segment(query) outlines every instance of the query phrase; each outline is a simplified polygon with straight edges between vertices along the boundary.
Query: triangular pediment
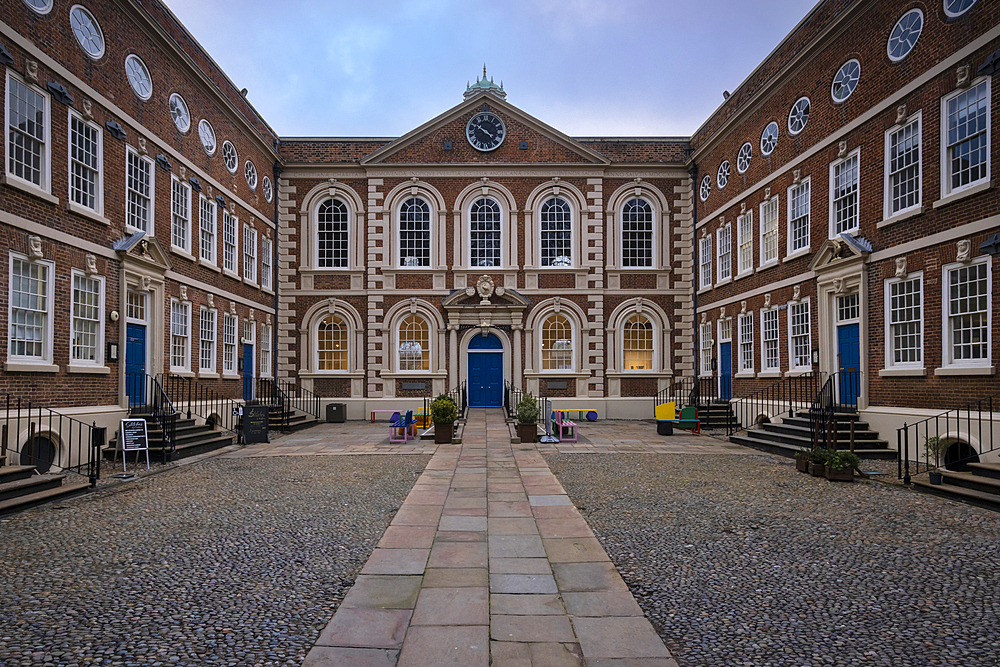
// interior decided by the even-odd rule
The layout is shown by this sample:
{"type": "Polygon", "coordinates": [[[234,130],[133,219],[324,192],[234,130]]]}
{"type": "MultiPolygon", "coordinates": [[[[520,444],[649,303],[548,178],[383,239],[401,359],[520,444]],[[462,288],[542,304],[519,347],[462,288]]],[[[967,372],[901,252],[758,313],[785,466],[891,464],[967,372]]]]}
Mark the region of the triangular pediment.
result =
{"type": "Polygon", "coordinates": [[[171,261],[156,237],[147,235],[140,231],[116,241],[113,245],[114,250],[118,253],[122,260],[134,262],[156,270],[161,273],[171,269],[172,265],[171,261]]]}
{"type": "Polygon", "coordinates": [[[809,266],[811,270],[819,272],[854,261],[865,261],[871,251],[866,240],[843,236],[826,240],[815,254],[809,266]]]}
{"type": "Polygon", "coordinates": [[[492,280],[486,276],[482,276],[475,287],[471,286],[455,290],[441,301],[445,310],[470,309],[484,309],[525,310],[530,304],[529,300],[515,290],[495,287],[492,280]]]}
{"type": "Polygon", "coordinates": [[[473,96],[435,118],[368,155],[361,161],[361,165],[418,164],[524,164],[552,163],[575,164],[610,164],[609,159],[494,95],[484,92],[473,96]],[[466,125],[471,118],[484,109],[496,114],[503,121],[506,131],[503,143],[492,151],[479,151],[472,147],[466,139],[466,125]]]}

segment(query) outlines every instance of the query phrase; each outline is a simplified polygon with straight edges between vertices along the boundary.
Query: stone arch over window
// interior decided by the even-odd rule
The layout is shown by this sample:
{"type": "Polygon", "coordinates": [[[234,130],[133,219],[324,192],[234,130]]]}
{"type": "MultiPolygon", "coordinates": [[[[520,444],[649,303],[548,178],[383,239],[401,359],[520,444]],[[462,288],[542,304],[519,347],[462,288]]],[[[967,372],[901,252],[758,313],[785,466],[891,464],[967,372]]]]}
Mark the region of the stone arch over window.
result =
{"type": "Polygon", "coordinates": [[[670,212],[668,200],[661,191],[645,181],[638,180],[630,184],[619,188],[609,197],[606,212],[608,233],[606,263],[609,270],[653,270],[665,268],[669,261],[669,246],[670,212]],[[643,255],[643,219],[648,216],[651,223],[648,244],[648,261],[643,255]]]}
{"type": "Polygon", "coordinates": [[[433,269],[444,270],[446,253],[445,239],[447,207],[441,193],[431,185],[419,180],[413,180],[399,184],[386,194],[384,209],[388,218],[388,232],[386,239],[388,266],[408,270],[433,269]]]}
{"type": "Polygon", "coordinates": [[[444,341],[445,323],[441,314],[433,305],[414,297],[398,303],[387,311],[384,319],[383,332],[387,337],[383,366],[389,370],[389,375],[397,373],[409,374],[418,373],[425,375],[439,372],[444,373],[444,341]],[[411,345],[401,348],[401,343],[413,343],[420,342],[420,366],[414,367],[417,349],[411,345]]]}
{"type": "Polygon", "coordinates": [[[559,296],[540,303],[527,318],[526,325],[530,355],[530,366],[539,373],[552,374],[579,373],[584,367],[584,342],[588,320],[586,314],[580,306],[559,296]],[[568,345],[563,341],[556,346],[556,342],[569,340],[568,345]],[[568,346],[570,353],[565,354],[568,346]]]}
{"type": "Polygon", "coordinates": [[[306,311],[302,319],[303,325],[300,331],[299,377],[308,377],[355,374],[359,377],[363,376],[364,363],[363,356],[363,321],[357,310],[348,302],[333,298],[329,298],[315,304],[306,311]]]}
{"type": "MultiPolygon", "coordinates": [[[[311,271],[363,271],[365,264],[365,249],[362,242],[364,238],[365,212],[362,199],[353,188],[334,180],[317,185],[304,196],[300,210],[300,229],[306,229],[307,233],[302,239],[300,251],[300,270],[311,271]],[[336,244],[342,241],[346,233],[346,239],[343,266],[338,266],[338,261],[330,261],[331,251],[336,251],[336,244]]],[[[310,288],[303,284],[304,289],[310,288]]]]}
{"type": "Polygon", "coordinates": [[[609,397],[620,397],[624,395],[635,395],[629,390],[629,384],[644,383],[657,390],[665,388],[671,380],[672,374],[671,323],[662,307],[653,301],[640,297],[625,300],[615,308],[608,320],[607,337],[605,348],[608,361],[607,376],[609,397]],[[621,386],[626,383],[625,392],[621,386]]]}
{"type": "Polygon", "coordinates": [[[538,267],[548,269],[579,267],[584,264],[583,247],[583,214],[587,209],[585,195],[577,188],[558,179],[537,186],[525,203],[525,237],[524,242],[525,254],[524,265],[526,269],[538,267]]]}
{"type": "Polygon", "coordinates": [[[465,269],[474,272],[489,268],[491,273],[500,270],[517,269],[518,255],[516,204],[512,193],[504,187],[485,178],[479,183],[468,186],[457,196],[454,212],[454,265],[456,269],[465,269]],[[490,236],[494,228],[500,232],[495,255],[490,245],[490,236]],[[492,266],[482,262],[493,261],[492,266]]]}

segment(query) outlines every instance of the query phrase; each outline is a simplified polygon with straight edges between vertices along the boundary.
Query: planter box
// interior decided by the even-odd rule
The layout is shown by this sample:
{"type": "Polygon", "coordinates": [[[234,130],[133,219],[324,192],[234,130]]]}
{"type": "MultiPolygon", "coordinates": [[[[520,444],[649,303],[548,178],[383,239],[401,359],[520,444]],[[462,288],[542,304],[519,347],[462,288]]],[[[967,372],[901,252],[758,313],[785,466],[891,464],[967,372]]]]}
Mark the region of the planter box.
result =
{"type": "Polygon", "coordinates": [[[517,424],[517,431],[519,439],[523,443],[531,443],[536,442],[537,436],[537,424],[531,423],[533,424],[517,424]]]}
{"type": "Polygon", "coordinates": [[[826,478],[831,481],[838,481],[853,482],[853,468],[843,468],[837,469],[826,467],[826,478]]]}
{"type": "Polygon", "coordinates": [[[454,434],[454,424],[435,424],[434,429],[434,440],[435,444],[451,444],[454,434]]]}
{"type": "Polygon", "coordinates": [[[823,464],[813,463],[809,463],[809,471],[812,476],[820,477],[824,477],[826,472],[826,466],[823,464]]]}
{"type": "Polygon", "coordinates": [[[803,457],[795,459],[796,470],[803,473],[809,473],[809,463],[808,459],[803,457]]]}

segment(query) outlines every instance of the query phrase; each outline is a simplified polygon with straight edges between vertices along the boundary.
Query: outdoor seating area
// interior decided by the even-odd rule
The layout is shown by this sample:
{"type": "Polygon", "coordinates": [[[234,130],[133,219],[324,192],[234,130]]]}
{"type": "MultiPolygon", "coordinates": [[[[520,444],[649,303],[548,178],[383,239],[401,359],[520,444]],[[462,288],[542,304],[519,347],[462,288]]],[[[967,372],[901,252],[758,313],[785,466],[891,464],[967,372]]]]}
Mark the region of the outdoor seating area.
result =
{"type": "Polygon", "coordinates": [[[696,406],[687,406],[682,408],[678,417],[674,402],[668,402],[656,406],[655,413],[658,434],[668,436],[673,434],[673,428],[677,428],[690,431],[694,434],[699,434],[701,425],[696,406]]]}

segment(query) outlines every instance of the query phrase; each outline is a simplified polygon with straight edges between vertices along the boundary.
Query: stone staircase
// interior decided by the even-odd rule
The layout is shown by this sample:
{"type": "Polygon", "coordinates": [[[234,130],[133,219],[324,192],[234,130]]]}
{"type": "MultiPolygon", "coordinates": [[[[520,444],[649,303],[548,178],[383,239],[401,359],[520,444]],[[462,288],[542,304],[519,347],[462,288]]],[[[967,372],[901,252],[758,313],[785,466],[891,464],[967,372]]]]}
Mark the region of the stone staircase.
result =
{"type": "Polygon", "coordinates": [[[931,484],[926,473],[911,479],[911,486],[915,490],[939,496],[1000,512],[1000,463],[966,463],[956,470],[938,469],[942,474],[942,482],[939,486],[931,484]]]}
{"type": "Polygon", "coordinates": [[[84,492],[90,485],[86,482],[66,482],[68,474],[38,474],[34,466],[6,465],[6,457],[0,457],[0,515],[19,511],[37,505],[84,492]]]}
{"type": "Polygon", "coordinates": [[[697,412],[702,430],[728,430],[731,424],[735,427],[736,423],[736,419],[733,413],[730,401],[721,400],[697,406],[697,412]]]}
{"type": "MultiPolygon", "coordinates": [[[[193,419],[178,419],[176,426],[175,441],[176,446],[173,456],[175,460],[215,450],[233,444],[235,440],[235,436],[224,431],[214,429],[211,425],[199,424],[193,419]]],[[[142,418],[146,420],[150,460],[162,460],[164,445],[163,433],[155,419],[148,415],[136,414],[132,418],[142,418]]],[[[111,459],[122,456],[122,451],[118,442],[113,439],[103,451],[104,459],[111,459]]],[[[146,454],[142,453],[140,457],[144,460],[146,454]]],[[[130,459],[136,455],[132,451],[130,459]]]]}
{"type": "MultiPolygon", "coordinates": [[[[750,429],[745,433],[731,436],[730,441],[745,446],[787,457],[794,457],[797,452],[812,450],[810,419],[808,412],[799,412],[783,418],[781,422],[760,424],[750,429]]],[[[854,438],[855,442],[854,452],[862,459],[896,460],[897,450],[889,448],[888,442],[879,438],[879,434],[869,429],[868,423],[861,420],[854,413],[838,413],[836,417],[837,423],[837,449],[847,450],[850,446],[850,427],[853,420],[855,428],[854,438]]]]}
{"type": "Polygon", "coordinates": [[[293,408],[284,411],[281,407],[269,406],[269,431],[276,433],[280,433],[284,425],[285,416],[287,415],[287,424],[289,432],[298,431],[322,423],[312,415],[293,408]]]}

